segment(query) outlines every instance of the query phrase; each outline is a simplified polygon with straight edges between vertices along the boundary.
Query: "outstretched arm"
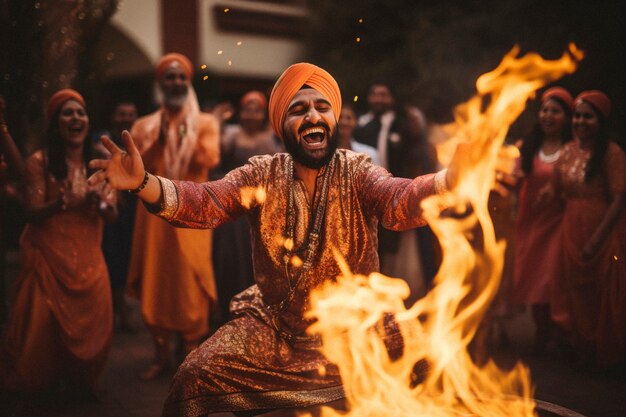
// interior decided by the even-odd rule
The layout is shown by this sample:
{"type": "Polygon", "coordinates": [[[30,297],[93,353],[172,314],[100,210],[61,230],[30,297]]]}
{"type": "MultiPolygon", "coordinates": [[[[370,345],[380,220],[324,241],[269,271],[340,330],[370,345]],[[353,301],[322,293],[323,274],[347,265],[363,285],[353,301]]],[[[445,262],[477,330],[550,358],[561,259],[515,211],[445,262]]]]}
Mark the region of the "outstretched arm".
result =
{"type": "Polygon", "coordinates": [[[252,207],[243,202],[241,195],[243,189],[256,189],[261,181],[256,174],[259,170],[249,164],[232,172],[223,180],[201,183],[189,181],[175,181],[155,176],[146,172],[139,152],[129,132],[124,131],[122,137],[127,151],[122,150],[106,137],[102,137],[103,144],[111,154],[111,160],[98,159],[90,162],[90,167],[99,170],[89,178],[89,184],[95,186],[104,183],[103,195],[113,189],[135,191],[139,198],[147,204],[147,209],[177,227],[200,228],[213,228],[240,215],[252,207]]]}
{"type": "Polygon", "coordinates": [[[113,190],[127,190],[136,191],[136,194],[140,199],[149,204],[154,204],[160,201],[161,197],[161,187],[157,178],[146,171],[140,154],[129,132],[125,130],[122,134],[122,139],[127,150],[125,151],[119,148],[115,143],[105,136],[101,138],[102,143],[111,154],[111,159],[98,159],[92,160],[89,164],[90,168],[99,170],[89,178],[89,184],[93,186],[104,183],[103,195],[113,190]]]}

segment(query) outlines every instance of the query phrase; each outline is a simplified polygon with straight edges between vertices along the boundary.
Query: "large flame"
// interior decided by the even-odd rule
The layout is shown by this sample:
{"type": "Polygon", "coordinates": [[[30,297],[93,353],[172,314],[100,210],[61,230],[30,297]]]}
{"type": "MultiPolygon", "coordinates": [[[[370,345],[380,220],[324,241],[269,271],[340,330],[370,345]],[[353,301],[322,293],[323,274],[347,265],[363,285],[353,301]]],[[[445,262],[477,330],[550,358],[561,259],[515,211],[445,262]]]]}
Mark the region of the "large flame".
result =
{"type": "MultiPolygon", "coordinates": [[[[477,95],[455,109],[455,124],[449,128],[459,146],[451,161],[451,167],[459,172],[459,182],[448,194],[430,197],[422,204],[426,218],[439,239],[443,252],[443,260],[432,291],[407,310],[402,302],[410,293],[404,281],[373,273],[369,277],[354,275],[336,253],[342,272],[336,283],[328,283],[312,294],[310,315],[318,320],[309,330],[322,336],[324,354],[339,367],[349,408],[348,416],[362,417],[457,416],[534,416],[531,384],[528,369],[521,364],[509,371],[500,370],[491,360],[481,367],[472,361],[467,349],[499,286],[506,242],[496,240],[487,205],[488,195],[493,184],[496,166],[508,128],[524,109],[526,101],[542,86],[574,71],[583,54],[571,44],[569,50],[559,60],[545,60],[533,53],[518,58],[518,47],[509,52],[496,69],[477,79],[477,95]],[[400,358],[389,358],[380,324],[392,314],[404,341],[404,347],[400,358]]],[[[328,408],[323,410],[324,417],[344,414],[328,408]]]]}

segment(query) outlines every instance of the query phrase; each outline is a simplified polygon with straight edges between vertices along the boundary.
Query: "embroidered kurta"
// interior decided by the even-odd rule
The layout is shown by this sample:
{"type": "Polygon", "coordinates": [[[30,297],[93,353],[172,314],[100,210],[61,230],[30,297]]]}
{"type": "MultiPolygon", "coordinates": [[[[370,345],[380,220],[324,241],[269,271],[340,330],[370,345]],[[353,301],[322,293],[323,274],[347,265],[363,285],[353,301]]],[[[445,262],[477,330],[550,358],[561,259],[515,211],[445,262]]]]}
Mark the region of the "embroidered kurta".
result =
{"type": "MultiPolygon", "coordinates": [[[[318,176],[312,207],[308,203],[303,182],[293,178],[292,158],[287,153],[251,158],[248,164],[231,172],[222,180],[200,184],[161,179],[165,199],[159,215],[178,227],[212,228],[245,214],[251,225],[253,260],[256,285],[238,295],[231,306],[236,318],[221,328],[198,349],[189,355],[176,374],[164,410],[164,416],[192,416],[217,412],[315,405],[342,398],[343,392],[337,369],[328,362],[317,349],[320,340],[305,333],[310,322],[304,318],[311,290],[325,281],[334,279],[340,272],[331,249],[337,249],[354,273],[367,274],[378,270],[377,241],[377,223],[394,230],[403,230],[424,225],[419,204],[422,199],[435,193],[434,174],[411,179],[393,178],[385,169],[372,165],[367,156],[339,149],[333,159],[318,176]],[[319,246],[312,256],[309,274],[302,274],[294,257],[304,261],[311,222],[321,204],[326,206],[320,230],[319,246]],[[242,197],[242,190],[265,189],[266,200],[262,201],[242,197]],[[320,196],[326,169],[328,177],[327,199],[323,203],[320,196]],[[290,193],[293,192],[293,214],[288,213],[290,193]],[[293,235],[293,248],[283,237],[293,235]],[[280,308],[276,308],[285,300],[292,300],[280,308]],[[287,230],[290,223],[295,230],[287,230]]],[[[389,348],[401,346],[391,335],[389,348]]]]}
{"type": "Polygon", "coordinates": [[[537,200],[542,189],[553,180],[554,162],[544,162],[536,154],[533,160],[533,170],[525,177],[519,194],[518,213],[516,221],[515,244],[515,256],[514,281],[515,285],[514,300],[522,304],[551,304],[554,297],[555,284],[561,270],[561,223],[563,212],[563,205],[561,200],[555,199],[545,204],[538,204],[537,200]]]}
{"type": "MultiPolygon", "coordinates": [[[[244,215],[236,220],[223,224],[214,231],[213,261],[216,283],[219,297],[220,313],[219,318],[222,323],[230,318],[229,305],[233,296],[254,284],[249,224],[244,215]]],[[[272,155],[280,151],[279,145],[270,129],[266,129],[252,134],[247,133],[240,125],[225,126],[221,141],[220,164],[221,177],[230,171],[246,164],[250,157],[267,154],[272,155]]]]}

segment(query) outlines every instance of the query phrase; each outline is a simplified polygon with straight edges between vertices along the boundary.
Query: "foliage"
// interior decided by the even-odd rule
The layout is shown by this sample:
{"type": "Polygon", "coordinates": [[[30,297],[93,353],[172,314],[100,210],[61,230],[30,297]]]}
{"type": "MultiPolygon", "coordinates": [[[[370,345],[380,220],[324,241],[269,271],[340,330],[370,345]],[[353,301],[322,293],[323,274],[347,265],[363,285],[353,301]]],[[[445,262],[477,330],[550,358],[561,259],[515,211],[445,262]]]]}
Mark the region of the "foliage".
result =
{"type": "Polygon", "coordinates": [[[44,107],[49,97],[60,88],[71,87],[82,91],[86,90],[89,83],[91,57],[90,50],[106,23],[117,9],[118,0],[93,0],[71,1],[39,0],[0,0],[0,87],[0,94],[6,98],[12,134],[28,152],[39,145],[38,140],[45,123],[44,107]]]}
{"type": "MultiPolygon", "coordinates": [[[[620,77],[626,67],[625,57],[614,40],[623,39],[624,15],[618,11],[618,2],[603,1],[592,4],[586,1],[514,0],[503,1],[487,0],[452,1],[400,0],[377,1],[373,0],[319,0],[308,2],[313,17],[306,38],[309,59],[329,69],[338,78],[346,100],[358,95],[362,111],[368,86],[372,80],[383,79],[392,80],[396,87],[396,96],[401,100],[410,100],[420,105],[430,119],[441,121],[449,119],[453,106],[474,94],[474,83],[477,76],[494,68],[505,53],[517,43],[523,52],[536,51],[546,58],[557,58],[566,50],[569,42],[573,41],[587,54],[577,73],[558,82],[576,94],[582,90],[596,88],[605,90],[617,102],[626,103],[626,88],[620,77]]],[[[623,124],[625,110],[618,110],[613,119],[623,124]]]]}

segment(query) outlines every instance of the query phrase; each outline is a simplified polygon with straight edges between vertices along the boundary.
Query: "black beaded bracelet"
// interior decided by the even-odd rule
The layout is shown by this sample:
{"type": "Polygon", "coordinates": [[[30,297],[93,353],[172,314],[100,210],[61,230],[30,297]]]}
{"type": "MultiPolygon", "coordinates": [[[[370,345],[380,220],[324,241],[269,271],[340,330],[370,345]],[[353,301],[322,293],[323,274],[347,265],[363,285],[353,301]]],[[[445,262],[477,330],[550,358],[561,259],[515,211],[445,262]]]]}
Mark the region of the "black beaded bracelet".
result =
{"type": "Polygon", "coordinates": [[[136,188],[132,190],[128,190],[130,193],[135,194],[136,194],[143,190],[148,182],[149,178],[149,173],[146,171],[144,171],[144,177],[142,183],[136,188]]]}

